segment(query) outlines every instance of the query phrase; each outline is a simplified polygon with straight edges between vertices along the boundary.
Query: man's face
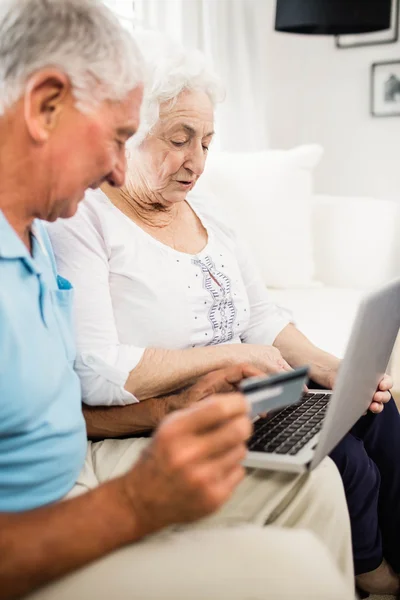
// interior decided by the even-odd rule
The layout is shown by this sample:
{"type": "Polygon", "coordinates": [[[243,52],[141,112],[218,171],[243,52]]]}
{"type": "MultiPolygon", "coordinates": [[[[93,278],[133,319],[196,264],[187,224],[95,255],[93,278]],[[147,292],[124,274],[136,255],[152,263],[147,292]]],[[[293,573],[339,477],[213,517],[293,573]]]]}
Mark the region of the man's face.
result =
{"type": "Polygon", "coordinates": [[[82,113],[76,109],[73,103],[65,110],[51,139],[46,146],[44,160],[47,172],[42,172],[42,188],[45,192],[46,199],[42,198],[40,213],[41,218],[52,221],[60,217],[67,218],[75,214],[79,202],[83,199],[86,189],[99,187],[105,181],[114,186],[120,187],[124,182],[126,168],[125,143],[136,131],[139,125],[140,108],[143,94],[142,87],[137,87],[128,94],[124,101],[118,102],[106,101],[88,113],[82,113]]]}

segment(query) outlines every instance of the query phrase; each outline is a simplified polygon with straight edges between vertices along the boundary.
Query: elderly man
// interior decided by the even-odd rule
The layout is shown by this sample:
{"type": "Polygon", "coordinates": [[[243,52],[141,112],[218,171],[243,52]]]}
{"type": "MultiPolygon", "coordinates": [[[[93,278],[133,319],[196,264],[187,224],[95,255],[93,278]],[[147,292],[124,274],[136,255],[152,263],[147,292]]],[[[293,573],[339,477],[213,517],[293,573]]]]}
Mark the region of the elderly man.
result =
{"type": "MultiPolygon", "coordinates": [[[[113,462],[105,441],[88,447],[78,379],[73,370],[74,350],[70,321],[71,285],[55,273],[53,253],[40,221],[73,216],[86,188],[106,183],[120,187],[125,178],[125,141],[137,131],[142,93],[142,60],[129,35],[121,29],[108,10],[95,0],[0,0],[0,500],[0,598],[18,597],[72,599],[198,599],[291,598],[346,599],[352,596],[349,524],[339,478],[329,462],[310,477],[291,477],[254,472],[246,476],[240,464],[251,427],[244,399],[238,394],[216,394],[165,419],[134,465],[128,463],[132,440],[108,441],[122,445],[123,464],[113,462]],[[218,514],[202,521],[202,527],[182,529],[182,524],[196,521],[222,507],[218,514]],[[262,527],[269,521],[295,529],[262,527]],[[314,529],[326,545],[300,528],[314,529]],[[247,527],[222,527],[247,522],[247,527]]],[[[169,399],[151,401],[164,409],[195,403],[212,391],[228,391],[240,378],[257,373],[246,366],[211,375],[188,391],[169,399]]],[[[104,431],[104,414],[91,414],[92,429],[104,431]]],[[[127,407],[126,417],[138,421],[141,404],[135,409],[127,407]]]]}

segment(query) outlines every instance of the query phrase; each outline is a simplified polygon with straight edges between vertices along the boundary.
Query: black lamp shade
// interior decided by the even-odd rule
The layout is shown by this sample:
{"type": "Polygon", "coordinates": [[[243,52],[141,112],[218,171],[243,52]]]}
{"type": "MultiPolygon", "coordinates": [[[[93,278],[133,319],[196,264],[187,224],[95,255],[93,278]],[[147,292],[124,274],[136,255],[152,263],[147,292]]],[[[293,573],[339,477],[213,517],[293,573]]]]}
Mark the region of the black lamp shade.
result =
{"type": "Polygon", "coordinates": [[[364,33],[383,30],[390,28],[392,0],[277,0],[275,30],[283,32],[309,34],[320,34],[335,35],[364,33]]]}

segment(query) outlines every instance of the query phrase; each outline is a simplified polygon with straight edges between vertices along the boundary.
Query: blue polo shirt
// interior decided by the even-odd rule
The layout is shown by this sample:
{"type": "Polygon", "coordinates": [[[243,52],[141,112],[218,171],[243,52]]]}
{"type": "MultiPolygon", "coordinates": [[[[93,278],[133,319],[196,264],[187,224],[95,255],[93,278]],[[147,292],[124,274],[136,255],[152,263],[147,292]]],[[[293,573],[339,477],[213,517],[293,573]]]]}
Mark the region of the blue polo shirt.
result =
{"type": "Polygon", "coordinates": [[[72,286],[56,274],[54,258],[47,234],[42,224],[37,222],[32,229],[32,257],[0,210],[0,512],[29,510],[59,500],[72,488],[83,465],[86,451],[86,430],[81,408],[81,394],[79,380],[73,369],[75,353],[71,320],[72,286]]]}

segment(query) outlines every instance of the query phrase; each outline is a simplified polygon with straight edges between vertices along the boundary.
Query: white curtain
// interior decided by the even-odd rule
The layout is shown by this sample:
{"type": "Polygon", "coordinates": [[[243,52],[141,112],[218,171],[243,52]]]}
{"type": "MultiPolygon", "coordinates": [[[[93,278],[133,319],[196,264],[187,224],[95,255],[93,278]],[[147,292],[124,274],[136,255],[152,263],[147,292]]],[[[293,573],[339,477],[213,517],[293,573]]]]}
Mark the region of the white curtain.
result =
{"type": "Polygon", "coordinates": [[[266,36],[272,25],[268,20],[265,4],[268,0],[135,0],[135,7],[140,10],[143,27],[163,31],[186,46],[193,46],[203,51],[212,61],[216,70],[223,79],[227,93],[226,99],[217,112],[218,145],[222,150],[239,151],[254,151],[266,149],[268,145],[266,90],[267,56],[266,45],[266,36]]]}

